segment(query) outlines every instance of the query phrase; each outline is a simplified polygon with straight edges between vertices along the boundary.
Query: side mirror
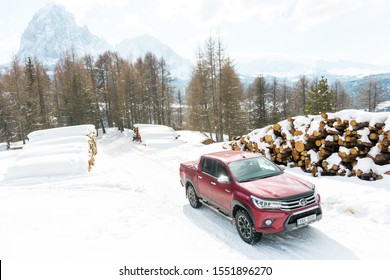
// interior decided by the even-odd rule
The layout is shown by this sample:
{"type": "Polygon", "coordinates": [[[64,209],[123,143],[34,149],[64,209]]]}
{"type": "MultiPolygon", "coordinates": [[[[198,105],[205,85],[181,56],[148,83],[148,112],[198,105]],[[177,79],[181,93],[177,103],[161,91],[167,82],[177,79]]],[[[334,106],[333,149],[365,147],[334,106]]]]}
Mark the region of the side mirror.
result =
{"type": "Polygon", "coordinates": [[[283,171],[285,171],[285,167],[286,166],[282,165],[277,166],[283,171]]]}
{"type": "Polygon", "coordinates": [[[218,183],[223,184],[229,184],[230,182],[229,177],[224,175],[222,175],[217,179],[218,183]]]}

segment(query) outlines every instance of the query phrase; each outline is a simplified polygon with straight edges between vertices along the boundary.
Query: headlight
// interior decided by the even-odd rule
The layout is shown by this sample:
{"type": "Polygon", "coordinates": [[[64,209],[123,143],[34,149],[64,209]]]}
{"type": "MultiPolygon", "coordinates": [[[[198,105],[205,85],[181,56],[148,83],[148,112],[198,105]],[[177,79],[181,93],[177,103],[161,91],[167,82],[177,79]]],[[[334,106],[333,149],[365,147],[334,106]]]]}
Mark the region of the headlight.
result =
{"type": "Polygon", "coordinates": [[[316,201],[318,202],[319,201],[317,188],[315,186],[314,184],[312,189],[314,192],[314,196],[316,201]]]}
{"type": "Polygon", "coordinates": [[[256,197],[252,196],[251,195],[251,199],[253,203],[257,208],[262,209],[280,209],[281,207],[281,203],[280,201],[266,200],[260,199],[256,197]]]}

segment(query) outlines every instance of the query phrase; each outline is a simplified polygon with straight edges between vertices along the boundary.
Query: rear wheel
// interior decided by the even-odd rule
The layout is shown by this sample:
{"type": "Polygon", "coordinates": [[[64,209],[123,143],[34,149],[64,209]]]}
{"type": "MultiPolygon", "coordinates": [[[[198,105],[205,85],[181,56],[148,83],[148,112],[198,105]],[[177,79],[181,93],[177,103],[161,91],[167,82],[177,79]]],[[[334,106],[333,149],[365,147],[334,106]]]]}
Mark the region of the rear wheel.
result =
{"type": "Polygon", "coordinates": [[[190,205],[194,208],[199,208],[201,206],[201,202],[200,202],[198,197],[193,186],[191,185],[189,185],[187,189],[187,195],[190,205]]]}
{"type": "Polygon", "coordinates": [[[247,243],[252,244],[256,243],[257,242],[261,239],[262,235],[262,233],[256,232],[254,228],[254,225],[248,213],[244,210],[239,210],[236,214],[235,221],[237,230],[242,240],[247,243]]]}

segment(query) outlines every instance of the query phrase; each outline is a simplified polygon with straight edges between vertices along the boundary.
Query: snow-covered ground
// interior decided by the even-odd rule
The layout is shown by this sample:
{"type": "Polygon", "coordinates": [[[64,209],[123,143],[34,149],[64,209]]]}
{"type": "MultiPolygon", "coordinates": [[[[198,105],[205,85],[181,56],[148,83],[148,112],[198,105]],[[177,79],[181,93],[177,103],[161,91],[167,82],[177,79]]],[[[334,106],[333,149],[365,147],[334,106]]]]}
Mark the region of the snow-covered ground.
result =
{"type": "Polygon", "coordinates": [[[322,197],[323,220],[305,228],[291,232],[273,235],[265,235],[258,244],[250,246],[240,239],[233,224],[206,208],[194,209],[189,205],[179,181],[178,171],[180,162],[195,159],[202,154],[223,149],[221,143],[204,146],[198,142],[202,135],[192,131],[178,131],[179,141],[170,147],[166,145],[149,147],[132,142],[132,130],[122,133],[115,129],[109,129],[107,134],[100,134],[97,140],[98,148],[95,165],[90,173],[70,176],[61,176],[20,181],[6,178],[7,168],[12,166],[21,150],[0,151],[0,259],[138,259],[169,259],[196,260],[215,259],[222,260],[302,260],[356,260],[390,260],[390,176],[384,176],[383,180],[369,182],[347,177],[312,177],[295,168],[285,170],[315,183],[322,197]]]}

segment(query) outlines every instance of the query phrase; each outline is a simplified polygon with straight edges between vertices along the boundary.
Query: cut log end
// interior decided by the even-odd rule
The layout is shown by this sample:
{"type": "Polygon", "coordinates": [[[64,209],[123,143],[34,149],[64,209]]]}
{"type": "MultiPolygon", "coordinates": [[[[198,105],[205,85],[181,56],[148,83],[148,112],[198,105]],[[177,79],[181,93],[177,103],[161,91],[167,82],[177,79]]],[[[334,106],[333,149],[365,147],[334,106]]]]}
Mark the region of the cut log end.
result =
{"type": "Polygon", "coordinates": [[[305,150],[305,146],[303,142],[301,141],[297,141],[294,146],[297,151],[298,152],[300,153],[304,151],[305,150]]]}

